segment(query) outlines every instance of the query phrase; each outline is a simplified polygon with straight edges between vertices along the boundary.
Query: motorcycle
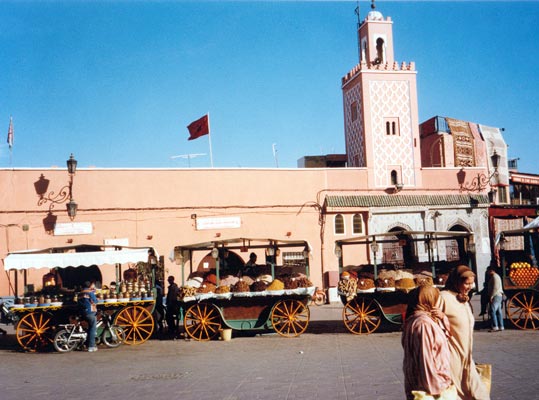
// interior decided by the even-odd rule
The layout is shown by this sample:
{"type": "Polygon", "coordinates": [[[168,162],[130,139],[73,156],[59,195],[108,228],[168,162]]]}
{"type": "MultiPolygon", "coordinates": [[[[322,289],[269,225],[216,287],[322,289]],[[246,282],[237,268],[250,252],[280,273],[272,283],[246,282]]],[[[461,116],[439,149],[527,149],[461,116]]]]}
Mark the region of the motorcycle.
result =
{"type": "MultiPolygon", "coordinates": [[[[64,353],[83,348],[87,340],[87,324],[81,316],[72,316],[73,323],[60,325],[61,329],[56,333],[53,341],[53,345],[56,351],[64,353]]],[[[106,313],[99,312],[97,315],[96,334],[96,345],[102,343],[111,348],[115,348],[121,345],[125,340],[125,333],[123,328],[112,323],[112,317],[106,313]]]]}

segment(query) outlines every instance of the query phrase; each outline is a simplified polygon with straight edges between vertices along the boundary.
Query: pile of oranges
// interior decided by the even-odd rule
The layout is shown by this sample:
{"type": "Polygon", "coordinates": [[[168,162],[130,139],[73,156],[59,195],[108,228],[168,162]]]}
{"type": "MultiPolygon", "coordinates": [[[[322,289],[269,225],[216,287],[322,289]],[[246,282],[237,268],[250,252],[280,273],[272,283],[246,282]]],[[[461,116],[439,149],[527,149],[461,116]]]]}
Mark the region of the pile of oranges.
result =
{"type": "Polygon", "coordinates": [[[529,287],[535,285],[539,277],[539,269],[532,267],[529,263],[525,262],[513,262],[510,267],[509,276],[511,280],[516,286],[529,287]]]}

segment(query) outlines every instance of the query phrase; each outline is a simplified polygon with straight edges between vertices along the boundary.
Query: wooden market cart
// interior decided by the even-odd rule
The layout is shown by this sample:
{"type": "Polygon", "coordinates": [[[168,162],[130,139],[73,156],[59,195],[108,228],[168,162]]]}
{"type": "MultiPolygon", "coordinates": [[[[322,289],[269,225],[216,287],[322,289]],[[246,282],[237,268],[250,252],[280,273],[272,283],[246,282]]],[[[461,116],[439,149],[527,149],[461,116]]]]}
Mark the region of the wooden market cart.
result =
{"type": "MultiPolygon", "coordinates": [[[[145,263],[148,259],[148,247],[141,248],[122,246],[90,245],[70,246],[9,253],[4,262],[6,271],[12,270],[19,271],[34,268],[44,268],[59,269],[71,267],[84,268],[93,265],[103,268],[113,265],[116,269],[116,282],[120,281],[122,264],[145,263]]],[[[76,301],[76,291],[67,290],[60,293],[62,301],[42,303],[19,302],[11,306],[9,310],[13,319],[16,323],[15,331],[18,342],[23,349],[29,351],[38,351],[49,347],[52,343],[58,325],[68,323],[71,316],[79,313],[76,301]]],[[[153,333],[154,321],[152,314],[155,306],[155,277],[152,269],[151,273],[151,291],[146,293],[145,297],[118,298],[98,301],[98,310],[113,316],[113,323],[120,326],[124,329],[126,339],[124,343],[133,345],[140,344],[148,340],[153,333]]],[[[48,289],[47,294],[57,293],[48,289]]],[[[120,293],[118,284],[118,296],[120,293]]]]}
{"type": "MultiPolygon", "coordinates": [[[[179,322],[189,337],[199,341],[205,341],[215,338],[223,328],[239,331],[274,331],[284,337],[294,337],[304,333],[308,326],[310,315],[308,305],[315,288],[311,286],[287,290],[232,293],[199,293],[181,299],[180,304],[179,322]]],[[[260,249],[266,254],[266,264],[258,267],[274,280],[279,275],[300,272],[309,277],[309,258],[310,248],[308,242],[301,240],[253,239],[245,238],[233,238],[196,244],[175,246],[174,251],[176,262],[181,265],[182,287],[185,287],[186,265],[190,264],[190,273],[194,271],[195,253],[199,253],[197,260],[210,260],[216,269],[207,268],[216,275],[216,286],[218,287],[227,267],[227,256],[232,253],[236,255],[236,261],[243,262],[236,252],[245,253],[260,249]],[[281,265],[276,264],[279,259],[283,261],[281,265]]]]}
{"type": "Polygon", "coordinates": [[[536,257],[539,249],[539,227],[533,223],[521,229],[503,231],[498,234],[495,242],[499,257],[499,271],[502,278],[503,289],[507,299],[505,304],[506,308],[506,317],[516,328],[526,330],[539,330],[539,270],[536,257]]]}
{"type": "Polygon", "coordinates": [[[344,271],[349,270],[358,275],[357,281],[351,286],[340,278],[338,293],[344,306],[342,314],[343,323],[349,332],[359,335],[373,333],[378,329],[383,321],[396,325],[402,325],[408,301],[408,293],[420,282],[414,281],[413,286],[401,287],[378,287],[374,286],[367,289],[361,289],[362,277],[369,276],[374,283],[378,280],[381,267],[394,271],[412,271],[423,279],[432,279],[428,283],[442,288],[450,270],[457,265],[465,263],[474,269],[475,258],[471,256],[474,250],[473,233],[458,231],[441,232],[437,231],[416,231],[399,230],[389,232],[335,241],[335,252],[339,262],[339,273],[342,278],[344,271]],[[354,268],[345,268],[343,262],[345,249],[350,252],[355,247],[356,254],[365,253],[372,263],[354,268]],[[424,246],[428,261],[418,262],[418,246],[424,246]],[[376,262],[381,252],[383,263],[376,262]],[[445,247],[445,252],[440,251],[441,246],[445,247]],[[343,291],[346,286],[352,290],[343,291]],[[446,255],[442,260],[440,253],[446,255]]]}

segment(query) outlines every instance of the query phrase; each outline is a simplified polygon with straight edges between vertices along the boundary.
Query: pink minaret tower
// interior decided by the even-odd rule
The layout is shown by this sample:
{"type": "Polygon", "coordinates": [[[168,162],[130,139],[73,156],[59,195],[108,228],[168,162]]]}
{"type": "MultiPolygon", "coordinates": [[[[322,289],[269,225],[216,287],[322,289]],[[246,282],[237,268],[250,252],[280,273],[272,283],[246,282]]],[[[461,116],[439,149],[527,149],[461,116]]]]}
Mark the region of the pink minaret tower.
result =
{"type": "Polygon", "coordinates": [[[363,22],[359,25],[358,34],[360,62],[342,80],[346,149],[349,167],[367,168],[369,189],[406,188],[421,188],[421,158],[419,144],[419,130],[415,66],[413,62],[399,64],[395,61],[391,18],[385,18],[376,8],[373,0],[371,10],[363,22]]]}

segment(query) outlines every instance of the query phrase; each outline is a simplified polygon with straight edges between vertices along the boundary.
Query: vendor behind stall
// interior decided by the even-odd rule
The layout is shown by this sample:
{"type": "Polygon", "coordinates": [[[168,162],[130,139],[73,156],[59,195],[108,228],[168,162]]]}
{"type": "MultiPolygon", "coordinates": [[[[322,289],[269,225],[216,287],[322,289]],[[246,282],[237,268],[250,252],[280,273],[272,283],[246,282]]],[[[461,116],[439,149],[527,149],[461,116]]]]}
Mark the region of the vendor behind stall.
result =
{"type": "Polygon", "coordinates": [[[246,275],[251,276],[256,275],[257,271],[256,272],[257,262],[257,255],[253,252],[251,253],[250,254],[249,259],[241,269],[240,272],[241,275],[246,275]]]}

